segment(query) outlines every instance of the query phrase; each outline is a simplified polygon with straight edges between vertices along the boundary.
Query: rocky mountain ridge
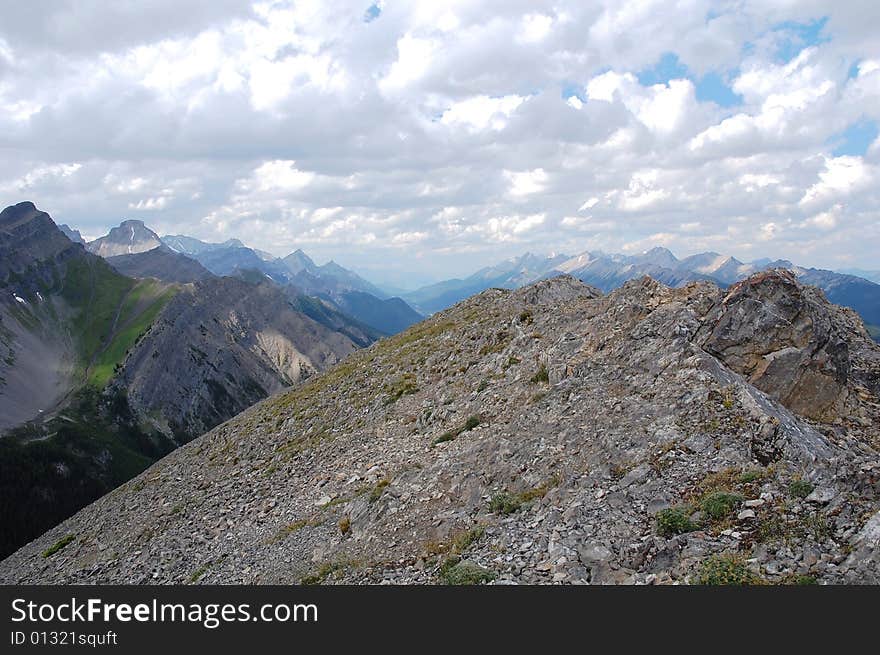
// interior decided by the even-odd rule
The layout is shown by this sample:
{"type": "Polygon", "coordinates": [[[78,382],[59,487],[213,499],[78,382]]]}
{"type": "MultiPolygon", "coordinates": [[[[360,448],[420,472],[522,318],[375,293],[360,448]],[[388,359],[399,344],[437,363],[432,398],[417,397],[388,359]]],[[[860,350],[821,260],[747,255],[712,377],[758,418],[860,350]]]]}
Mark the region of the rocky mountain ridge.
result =
{"type": "Polygon", "coordinates": [[[747,263],[713,252],[698,253],[680,260],[666,248],[656,247],[637,255],[608,254],[598,251],[589,251],[573,257],[554,255],[543,257],[529,253],[483,269],[466,278],[444,281],[403,295],[406,299],[428,313],[444,309],[466,297],[492,287],[516,288],[535,281],[561,274],[568,274],[606,293],[633,279],[647,275],[664,284],[676,287],[697,281],[710,281],[725,287],[758,272],[775,268],[791,269],[803,283],[822,288],[832,302],[853,308],[861,314],[874,338],[880,340],[880,286],[868,280],[847,274],[798,266],[788,261],[763,259],[747,263]]]}
{"type": "Polygon", "coordinates": [[[804,286],[788,271],[771,271],[750,277],[726,290],[704,281],[672,289],[646,277],[630,281],[607,295],[565,275],[515,290],[490,289],[352,356],[336,367],[253,407],[183,448],[0,563],[0,582],[117,583],[521,583],[880,583],[880,351],[854,312],[829,304],[820,291],[804,286]]]}

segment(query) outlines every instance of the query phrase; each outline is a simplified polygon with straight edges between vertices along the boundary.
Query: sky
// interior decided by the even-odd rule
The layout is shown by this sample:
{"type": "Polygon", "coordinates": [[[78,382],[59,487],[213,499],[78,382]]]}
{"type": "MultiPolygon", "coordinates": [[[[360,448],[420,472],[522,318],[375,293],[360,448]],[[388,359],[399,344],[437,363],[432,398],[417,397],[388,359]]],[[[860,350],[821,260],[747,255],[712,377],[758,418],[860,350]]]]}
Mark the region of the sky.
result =
{"type": "Polygon", "coordinates": [[[300,2],[31,0],[0,5],[0,200],[4,206],[27,199],[92,238],[124,219],[140,219],[161,234],[187,234],[214,242],[233,237],[280,256],[300,247],[319,261],[330,259],[361,270],[391,270],[429,277],[459,276],[523,252],[578,254],[587,250],[632,253],[663,245],[681,256],[709,249],[746,260],[769,256],[827,268],[878,268],[880,177],[880,7],[875,0],[593,1],[300,2]]]}

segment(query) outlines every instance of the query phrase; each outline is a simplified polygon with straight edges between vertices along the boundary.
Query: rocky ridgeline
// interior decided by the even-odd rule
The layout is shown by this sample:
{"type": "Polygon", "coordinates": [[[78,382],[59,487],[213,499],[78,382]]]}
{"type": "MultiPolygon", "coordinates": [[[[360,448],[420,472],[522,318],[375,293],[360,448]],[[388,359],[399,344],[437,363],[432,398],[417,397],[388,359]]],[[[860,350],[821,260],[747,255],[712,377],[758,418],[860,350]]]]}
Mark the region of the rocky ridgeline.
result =
{"type": "Polygon", "coordinates": [[[854,313],[828,304],[821,292],[802,286],[787,272],[774,271],[751,277],[725,292],[706,282],[674,290],[644,277],[605,296],[568,276],[543,281],[517,291],[488,290],[398,335],[355,353],[330,371],[260,403],[169,456],[1,563],[0,582],[103,583],[469,583],[880,582],[880,462],[879,351],[854,313]]]}

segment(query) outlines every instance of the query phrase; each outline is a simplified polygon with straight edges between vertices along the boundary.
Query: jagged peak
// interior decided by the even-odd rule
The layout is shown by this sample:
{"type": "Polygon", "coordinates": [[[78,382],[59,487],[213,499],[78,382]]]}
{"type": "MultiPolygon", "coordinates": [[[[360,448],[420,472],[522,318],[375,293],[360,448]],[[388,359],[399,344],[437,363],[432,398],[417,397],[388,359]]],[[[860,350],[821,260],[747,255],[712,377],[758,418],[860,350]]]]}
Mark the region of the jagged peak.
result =
{"type": "Polygon", "coordinates": [[[0,224],[6,224],[17,223],[26,220],[30,220],[35,217],[39,216],[48,215],[40,210],[30,201],[24,201],[7,207],[0,212],[0,224]]]}

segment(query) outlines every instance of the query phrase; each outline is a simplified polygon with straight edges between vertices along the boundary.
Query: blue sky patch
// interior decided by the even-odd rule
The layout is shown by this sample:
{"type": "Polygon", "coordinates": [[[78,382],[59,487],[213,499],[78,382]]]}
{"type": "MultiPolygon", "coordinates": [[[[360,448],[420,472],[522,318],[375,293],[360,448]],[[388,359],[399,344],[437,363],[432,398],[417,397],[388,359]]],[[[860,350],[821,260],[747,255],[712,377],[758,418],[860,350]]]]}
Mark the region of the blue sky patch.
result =
{"type": "Polygon", "coordinates": [[[859,66],[860,62],[854,62],[850,67],[848,71],[847,79],[853,79],[858,77],[859,71],[859,66]]]}
{"type": "Polygon", "coordinates": [[[381,13],[381,7],[377,4],[372,4],[365,12],[363,20],[368,23],[371,22],[379,17],[381,13]]]}
{"type": "Polygon", "coordinates": [[[584,85],[566,81],[562,83],[561,95],[564,100],[566,100],[571,97],[576,97],[583,102],[587,102],[584,85]]]}
{"type": "Polygon", "coordinates": [[[866,152],[868,148],[878,136],[878,126],[876,121],[865,120],[862,120],[849,126],[847,129],[830,139],[830,143],[834,146],[832,152],[835,157],[847,155],[854,156],[863,156],[866,152]]]}
{"type": "Polygon", "coordinates": [[[830,37],[821,34],[829,18],[824,17],[805,23],[800,23],[789,21],[778,24],[772,28],[772,32],[780,33],[781,38],[777,48],[776,57],[784,62],[788,62],[795,58],[804,48],[830,41],[830,37]]]}
{"type": "Polygon", "coordinates": [[[668,52],[663,54],[655,66],[637,73],[637,77],[640,84],[644,86],[650,86],[656,84],[667,84],[671,79],[688,78],[688,69],[680,62],[678,56],[674,53],[668,52]]]}
{"type": "Polygon", "coordinates": [[[729,107],[741,104],[743,99],[726,83],[724,77],[719,73],[711,71],[698,80],[693,76],[687,67],[681,62],[675,53],[668,52],[663,54],[655,66],[637,73],[637,77],[641,85],[667,84],[671,79],[690,79],[695,85],[697,99],[701,102],[713,102],[723,107],[729,107]]]}
{"type": "Polygon", "coordinates": [[[742,104],[743,100],[742,96],[736,93],[724,80],[720,74],[712,72],[705,75],[696,84],[696,96],[699,102],[704,102],[711,101],[722,107],[730,107],[742,104]]]}

